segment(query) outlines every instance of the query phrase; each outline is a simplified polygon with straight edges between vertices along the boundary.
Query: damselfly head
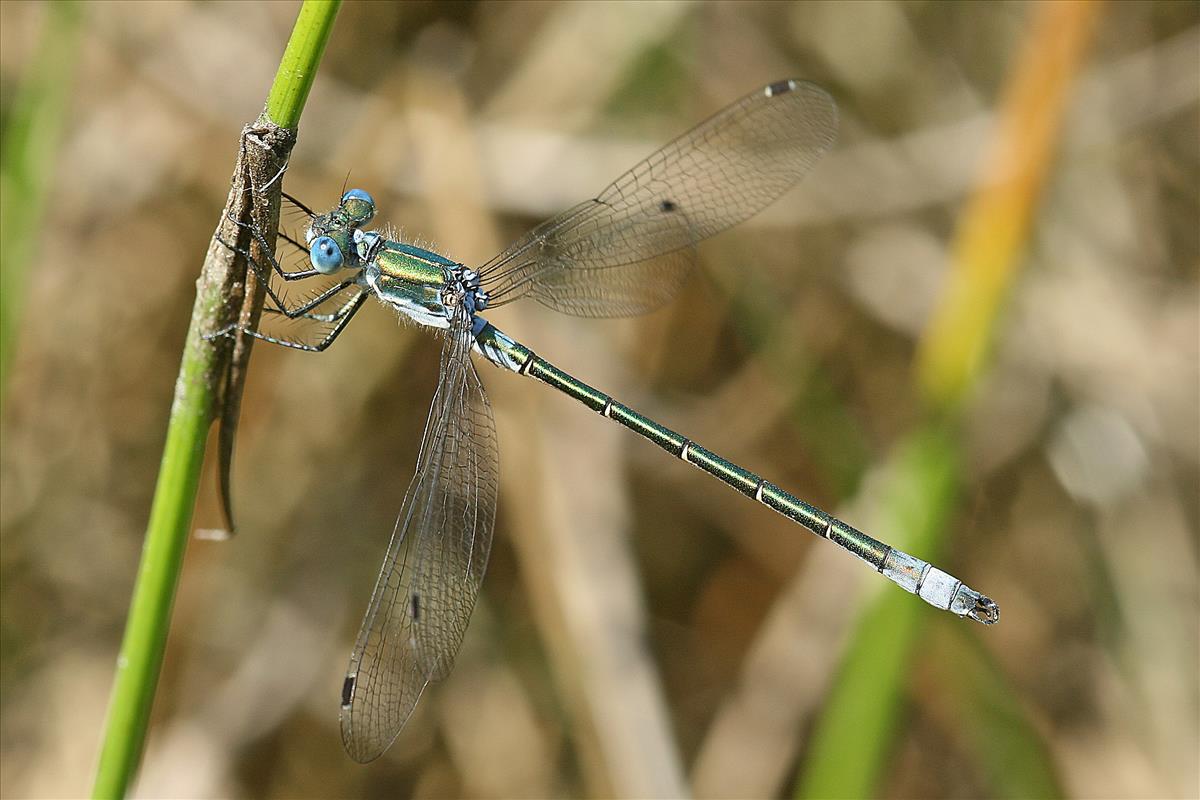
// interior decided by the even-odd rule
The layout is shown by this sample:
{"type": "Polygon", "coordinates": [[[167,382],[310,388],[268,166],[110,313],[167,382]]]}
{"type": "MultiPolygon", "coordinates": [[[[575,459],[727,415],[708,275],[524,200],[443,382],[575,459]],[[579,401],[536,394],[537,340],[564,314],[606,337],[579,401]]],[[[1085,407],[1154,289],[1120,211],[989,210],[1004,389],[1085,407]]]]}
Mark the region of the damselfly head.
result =
{"type": "Polygon", "coordinates": [[[369,235],[359,229],[375,216],[375,202],[368,193],[360,189],[352,189],[344,193],[337,207],[324,214],[313,214],[305,236],[313,268],[324,274],[332,274],[343,268],[359,268],[361,264],[359,244],[367,241],[364,237],[369,235]]]}
{"type": "Polygon", "coordinates": [[[306,242],[311,245],[312,241],[320,236],[333,235],[335,231],[344,232],[348,238],[352,236],[354,231],[372,220],[375,213],[375,203],[368,193],[360,189],[352,189],[344,194],[336,207],[324,214],[311,214],[310,224],[306,234],[306,242]]]}

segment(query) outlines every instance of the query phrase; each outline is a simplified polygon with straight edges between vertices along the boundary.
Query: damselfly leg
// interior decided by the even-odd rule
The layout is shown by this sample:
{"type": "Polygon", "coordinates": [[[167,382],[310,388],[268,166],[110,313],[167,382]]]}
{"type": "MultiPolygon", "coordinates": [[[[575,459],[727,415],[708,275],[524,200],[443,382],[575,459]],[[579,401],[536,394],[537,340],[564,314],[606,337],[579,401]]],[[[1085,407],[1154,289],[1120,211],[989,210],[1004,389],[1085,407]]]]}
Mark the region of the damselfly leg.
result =
{"type": "MultiPolygon", "coordinates": [[[[258,339],[290,348],[313,352],[322,352],[335,340],[364,302],[368,294],[353,277],[344,278],[332,284],[315,289],[293,305],[273,283],[274,277],[290,282],[327,277],[314,268],[288,270],[270,253],[265,236],[254,225],[229,217],[256,245],[257,254],[249,248],[216,236],[218,242],[243,258],[265,288],[268,300],[264,305],[261,325],[257,329],[237,324],[232,324],[205,337],[227,336],[239,331],[258,339]],[[283,322],[287,327],[279,330],[267,329],[273,321],[283,322]],[[318,312],[323,306],[329,310],[318,312]]],[[[302,254],[306,259],[309,251],[295,238],[280,229],[278,236],[294,257],[302,254]]]]}

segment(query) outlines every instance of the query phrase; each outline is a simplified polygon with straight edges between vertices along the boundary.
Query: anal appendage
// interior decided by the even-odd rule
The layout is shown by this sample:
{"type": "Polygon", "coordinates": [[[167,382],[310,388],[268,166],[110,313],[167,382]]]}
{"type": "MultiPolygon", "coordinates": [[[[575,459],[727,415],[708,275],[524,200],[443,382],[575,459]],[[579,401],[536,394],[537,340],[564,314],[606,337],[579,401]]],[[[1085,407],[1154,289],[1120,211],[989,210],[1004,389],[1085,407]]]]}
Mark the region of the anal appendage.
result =
{"type": "Polygon", "coordinates": [[[880,572],[902,588],[914,594],[937,608],[949,611],[961,617],[968,617],[986,625],[996,624],[999,618],[999,607],[993,600],[969,587],[960,580],[922,560],[893,548],[884,560],[880,572]]]}

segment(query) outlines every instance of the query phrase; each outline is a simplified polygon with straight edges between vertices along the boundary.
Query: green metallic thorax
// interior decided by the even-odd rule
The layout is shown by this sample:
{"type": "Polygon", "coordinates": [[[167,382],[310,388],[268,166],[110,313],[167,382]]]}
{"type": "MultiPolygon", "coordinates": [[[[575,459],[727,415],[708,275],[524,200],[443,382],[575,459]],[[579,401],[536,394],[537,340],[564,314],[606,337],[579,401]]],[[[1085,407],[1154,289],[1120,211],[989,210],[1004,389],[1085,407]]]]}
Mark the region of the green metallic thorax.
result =
{"type": "Polygon", "coordinates": [[[441,328],[448,327],[449,312],[443,301],[443,293],[448,281],[448,270],[458,265],[439,254],[403,243],[385,240],[374,248],[367,270],[375,273],[371,278],[377,293],[399,311],[421,324],[441,328]]]}
{"type": "Polygon", "coordinates": [[[440,289],[446,284],[446,268],[455,266],[455,263],[433,252],[398,242],[385,241],[376,252],[373,260],[383,275],[410,283],[440,289]]]}

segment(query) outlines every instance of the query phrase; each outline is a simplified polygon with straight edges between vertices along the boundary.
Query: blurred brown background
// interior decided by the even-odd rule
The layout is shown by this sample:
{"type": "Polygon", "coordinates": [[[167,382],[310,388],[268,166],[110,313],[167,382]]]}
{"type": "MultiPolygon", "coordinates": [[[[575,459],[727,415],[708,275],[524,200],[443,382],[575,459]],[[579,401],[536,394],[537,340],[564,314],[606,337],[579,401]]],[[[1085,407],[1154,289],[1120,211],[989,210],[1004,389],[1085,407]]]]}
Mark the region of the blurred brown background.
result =
{"type": "MultiPolygon", "coordinates": [[[[791,796],[810,765],[811,739],[866,600],[919,603],[825,543],[536,383],[484,368],[498,418],[504,481],[490,574],[453,676],[431,691],[386,757],[363,768],[343,755],[337,728],[338,693],[351,646],[411,470],[438,363],[434,341],[375,306],[322,356],[255,348],[233,477],[242,534],[230,542],[191,542],[138,793],[147,797],[304,797],[791,796]]],[[[890,451],[921,415],[912,387],[914,354],[950,267],[949,247],[996,133],[997,106],[1024,50],[1036,6],[1019,3],[345,3],[303,119],[285,188],[318,209],[334,204],[346,179],[376,196],[381,220],[465,263],[480,262],[540,219],[593,193],[664,141],[766,81],[794,75],[826,86],[841,107],[841,140],[802,186],[764,214],[703,246],[697,276],[674,306],[639,320],[589,321],[559,317],[531,302],[497,310],[493,321],[556,364],[858,526],[891,538],[870,525],[890,451]]],[[[989,630],[930,610],[878,794],[888,797],[1004,796],[1005,742],[980,748],[970,721],[1001,697],[1060,794],[1075,797],[1197,797],[1200,276],[1200,5],[1107,3],[1069,90],[1061,131],[984,379],[972,392],[962,436],[964,496],[940,564],[1001,603],[1001,624],[989,630]],[[971,668],[945,654],[969,652],[999,695],[948,692],[943,676],[971,668]]],[[[66,113],[31,257],[2,267],[23,282],[2,411],[2,795],[70,798],[87,794],[197,274],[227,191],[241,126],[260,112],[298,3],[88,3],[75,33],[58,29],[49,3],[0,3],[0,72],[5,120],[46,36],[71,36],[66,113]]],[[[219,525],[211,469],[195,525],[219,525]]]]}

